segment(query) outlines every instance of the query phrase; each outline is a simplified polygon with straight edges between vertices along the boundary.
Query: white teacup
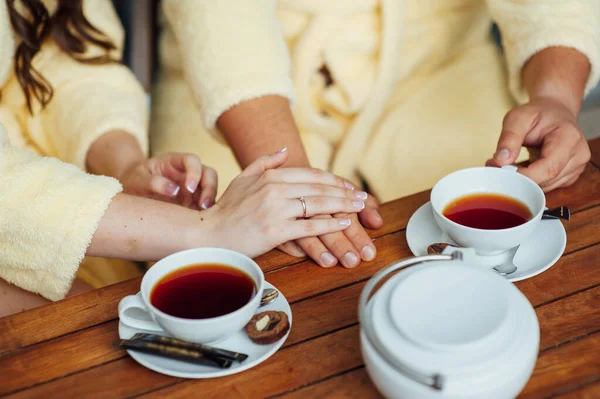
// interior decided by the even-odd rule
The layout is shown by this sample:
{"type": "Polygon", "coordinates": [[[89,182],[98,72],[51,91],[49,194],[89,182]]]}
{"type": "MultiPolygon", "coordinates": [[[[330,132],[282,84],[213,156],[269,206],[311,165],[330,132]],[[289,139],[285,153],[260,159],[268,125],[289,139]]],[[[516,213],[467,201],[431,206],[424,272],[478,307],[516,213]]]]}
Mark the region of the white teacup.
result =
{"type": "Polygon", "coordinates": [[[545,209],[545,196],[542,190],[534,181],[523,175],[516,172],[517,168],[512,166],[502,168],[480,167],[460,170],[443,177],[433,188],[430,198],[436,222],[441,230],[460,246],[474,248],[478,255],[496,255],[518,246],[535,231],[545,209]],[[444,208],[453,201],[461,197],[480,193],[499,194],[516,199],[524,203],[529,209],[533,217],[523,224],[511,228],[496,230],[487,230],[468,227],[454,222],[443,215],[444,208]]]}
{"type": "Polygon", "coordinates": [[[118,307],[120,321],[133,328],[152,331],[165,331],[176,338],[197,343],[214,343],[225,339],[241,330],[249,321],[258,309],[264,287],[264,274],[258,265],[250,258],[242,254],[230,250],[215,248],[201,248],[183,251],[173,254],[161,260],[148,270],[142,280],[140,293],[123,298],[118,307]],[[186,319],[172,316],[161,311],[151,304],[150,297],[153,288],[164,276],[180,268],[196,264],[213,263],[224,264],[242,271],[251,277],[255,285],[255,293],[248,303],[236,311],[217,317],[202,319],[186,319]]]}

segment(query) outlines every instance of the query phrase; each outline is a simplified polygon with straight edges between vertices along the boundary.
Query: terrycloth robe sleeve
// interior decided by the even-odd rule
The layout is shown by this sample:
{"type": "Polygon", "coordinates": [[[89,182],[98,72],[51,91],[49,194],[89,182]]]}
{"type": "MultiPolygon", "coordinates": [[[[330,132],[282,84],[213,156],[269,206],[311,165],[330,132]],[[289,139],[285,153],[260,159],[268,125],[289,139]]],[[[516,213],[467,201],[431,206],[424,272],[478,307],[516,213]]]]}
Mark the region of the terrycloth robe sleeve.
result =
{"type": "Polygon", "coordinates": [[[276,0],[163,0],[163,12],[176,37],[183,62],[185,75],[202,112],[202,119],[206,129],[214,132],[215,124],[220,115],[235,105],[248,100],[266,95],[280,95],[293,101],[293,85],[290,74],[290,57],[281,28],[275,14],[277,4],[276,0]]]}
{"type": "MultiPolygon", "coordinates": [[[[132,134],[137,140],[144,152],[148,151],[148,104],[144,90],[130,70],[120,63],[113,63],[97,65],[78,62],[67,55],[52,41],[47,41],[33,64],[51,84],[54,90],[54,96],[45,109],[35,113],[28,122],[31,133],[44,132],[35,137],[38,144],[50,154],[56,154],[59,159],[77,165],[84,170],[88,151],[95,140],[109,131],[122,130],[132,134]]],[[[112,59],[121,60],[124,35],[120,22],[110,1],[102,0],[84,0],[83,7],[84,13],[91,24],[103,32],[118,48],[111,53],[112,59]]],[[[102,50],[89,44],[85,58],[103,54],[102,50]]]]}
{"type": "Polygon", "coordinates": [[[505,52],[508,66],[510,90],[520,103],[528,102],[528,96],[522,86],[521,77],[521,71],[525,63],[538,52],[548,47],[561,46],[576,49],[588,58],[592,66],[586,87],[586,93],[593,89],[600,78],[600,0],[572,0],[568,1],[560,0],[487,0],[492,18],[497,22],[502,35],[502,42],[505,52]]]}
{"type": "Polygon", "coordinates": [[[0,124],[0,277],[26,290],[38,293],[51,300],[61,300],[68,292],[80,263],[103,215],[114,196],[121,191],[121,184],[113,178],[89,175],[73,165],[64,163],[55,158],[42,158],[28,151],[14,147],[9,143],[4,127],[0,124]]]}

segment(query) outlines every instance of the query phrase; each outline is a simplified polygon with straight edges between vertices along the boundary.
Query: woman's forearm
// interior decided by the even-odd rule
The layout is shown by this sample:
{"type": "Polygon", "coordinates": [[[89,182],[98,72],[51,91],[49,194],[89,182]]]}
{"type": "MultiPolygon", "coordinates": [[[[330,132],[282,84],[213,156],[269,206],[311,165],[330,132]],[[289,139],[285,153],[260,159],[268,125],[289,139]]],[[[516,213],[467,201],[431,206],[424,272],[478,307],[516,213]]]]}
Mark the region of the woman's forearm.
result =
{"type": "Polygon", "coordinates": [[[241,167],[244,168],[261,156],[271,154],[284,147],[288,148],[290,156],[284,166],[307,167],[309,163],[290,109],[289,101],[285,98],[274,94],[242,102],[221,115],[217,122],[217,126],[232,149],[241,167]]]}
{"type": "Polygon", "coordinates": [[[154,261],[178,251],[196,247],[211,246],[209,229],[210,223],[202,212],[195,211],[176,205],[119,193],[112,201],[100,222],[85,255],[141,261],[154,261]]]}
{"type": "Polygon", "coordinates": [[[523,85],[532,100],[538,97],[550,97],[560,101],[568,107],[574,115],[579,114],[586,84],[590,71],[590,63],[587,57],[575,49],[563,47],[551,47],[541,51],[533,56],[524,66],[522,72],[522,79],[523,85]]]}
{"type": "Polygon", "coordinates": [[[95,141],[90,148],[87,155],[86,164],[87,171],[93,174],[109,176],[119,179],[128,170],[135,165],[145,160],[146,157],[137,140],[133,135],[125,131],[112,131],[104,134],[95,141]]]}

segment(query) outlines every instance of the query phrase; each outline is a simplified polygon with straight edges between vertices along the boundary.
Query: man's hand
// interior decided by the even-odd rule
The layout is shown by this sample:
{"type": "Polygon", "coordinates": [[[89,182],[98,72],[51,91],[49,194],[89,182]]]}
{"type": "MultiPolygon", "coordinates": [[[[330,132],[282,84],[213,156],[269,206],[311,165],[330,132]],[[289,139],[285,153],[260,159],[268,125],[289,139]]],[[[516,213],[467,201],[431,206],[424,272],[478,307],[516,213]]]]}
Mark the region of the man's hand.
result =
{"type": "Polygon", "coordinates": [[[522,145],[539,150],[541,156],[527,167],[519,168],[520,172],[537,182],[546,192],[573,184],[581,174],[590,158],[590,149],[578,125],[577,120],[590,70],[590,63],[586,56],[574,49],[562,47],[549,47],[535,54],[525,65],[522,70],[522,85],[529,94],[530,102],[511,110],[504,119],[502,131],[493,160],[488,161],[488,165],[501,166],[515,162],[522,145]]]}
{"type": "MultiPolygon", "coordinates": [[[[288,148],[289,158],[283,167],[297,167],[308,168],[310,165],[304,149],[287,100],[279,96],[266,96],[242,102],[224,113],[217,122],[218,126],[224,137],[231,147],[242,169],[262,155],[274,152],[284,146],[288,148]]],[[[358,217],[354,214],[343,216],[353,220],[351,226],[342,232],[335,233],[288,242],[278,248],[292,256],[301,257],[308,256],[321,266],[328,267],[336,265],[339,261],[346,267],[355,267],[363,260],[368,261],[374,259],[376,252],[375,247],[363,226],[376,229],[384,224],[377,211],[379,205],[375,197],[369,196],[358,217]]],[[[358,200],[362,200],[367,194],[356,191],[358,200]]],[[[345,187],[353,189],[352,184],[345,182],[345,187]]],[[[321,218],[341,217],[337,215],[317,217],[321,218]]]]}
{"type": "Polygon", "coordinates": [[[560,187],[565,187],[573,184],[581,174],[590,158],[590,149],[577,123],[577,118],[567,106],[555,99],[540,97],[509,112],[504,119],[502,132],[498,144],[498,149],[492,160],[488,161],[488,165],[502,166],[513,163],[518,156],[521,146],[541,149],[540,158],[526,167],[519,168],[519,171],[536,182],[547,192],[560,187]]]}

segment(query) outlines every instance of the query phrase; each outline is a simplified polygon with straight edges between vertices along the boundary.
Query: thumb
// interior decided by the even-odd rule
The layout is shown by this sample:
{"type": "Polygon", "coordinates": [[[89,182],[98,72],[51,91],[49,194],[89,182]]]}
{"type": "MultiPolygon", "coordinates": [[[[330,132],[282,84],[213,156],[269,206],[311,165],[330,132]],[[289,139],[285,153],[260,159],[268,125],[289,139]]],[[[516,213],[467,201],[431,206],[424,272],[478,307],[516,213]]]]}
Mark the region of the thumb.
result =
{"type": "Polygon", "coordinates": [[[265,171],[269,169],[274,169],[279,167],[283,165],[288,158],[287,146],[274,154],[260,157],[252,163],[243,171],[242,175],[248,176],[251,175],[260,175],[265,171]]]}
{"type": "Polygon", "coordinates": [[[527,105],[512,109],[504,118],[502,131],[498,143],[496,153],[494,154],[493,161],[497,166],[502,166],[514,163],[518,157],[522,146],[528,133],[532,131],[539,121],[539,113],[537,109],[527,105]]]}

